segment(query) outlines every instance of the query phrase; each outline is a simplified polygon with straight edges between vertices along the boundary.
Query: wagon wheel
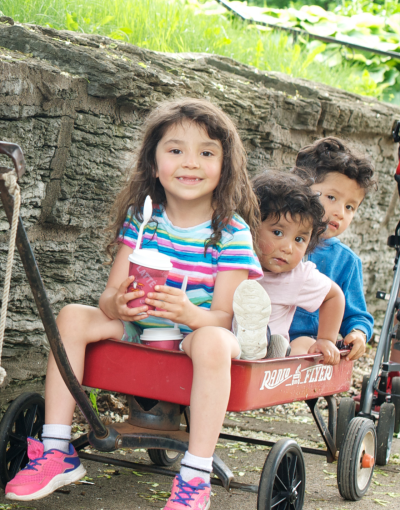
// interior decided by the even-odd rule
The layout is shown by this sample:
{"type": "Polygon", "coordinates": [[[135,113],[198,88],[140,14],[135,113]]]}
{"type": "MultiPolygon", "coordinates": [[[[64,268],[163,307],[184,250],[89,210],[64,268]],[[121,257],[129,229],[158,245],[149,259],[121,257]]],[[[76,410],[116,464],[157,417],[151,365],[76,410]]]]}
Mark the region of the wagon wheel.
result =
{"type": "Polygon", "coordinates": [[[371,420],[357,417],[352,420],[347,430],[341,449],[339,453],[337,475],[338,486],[340,494],[344,499],[355,501],[361,499],[367,491],[371,482],[373,473],[376,454],[376,437],[375,426],[371,420]]]}
{"type": "Polygon", "coordinates": [[[338,410],[337,421],[336,446],[338,450],[340,450],[346,433],[347,428],[350,422],[355,416],[355,401],[351,398],[347,397],[342,399],[341,397],[338,410]]]}
{"type": "Polygon", "coordinates": [[[301,449],[295,441],[291,439],[280,439],[272,448],[264,464],[263,470],[261,474],[257,502],[257,510],[301,510],[303,506],[305,489],[305,468],[303,455],[301,449]]]}
{"type": "MultiPolygon", "coordinates": [[[[395,424],[394,431],[397,435],[400,431],[400,377],[393,377],[392,382],[392,388],[391,390],[392,394],[391,401],[395,406],[395,424]],[[394,396],[399,394],[399,397],[394,396]]],[[[400,330],[400,327],[397,329],[400,330]]]]}
{"type": "Polygon", "coordinates": [[[42,396],[36,393],[29,392],[22,394],[11,403],[3,417],[0,424],[0,484],[4,489],[6,485],[28,462],[27,451],[27,436],[41,438],[42,427],[44,423],[44,400],[42,396]]]}
{"type": "Polygon", "coordinates": [[[149,449],[147,452],[150,458],[153,463],[159,466],[170,466],[174,464],[178,459],[180,457],[181,453],[170,450],[158,449],[149,449]]]}
{"type": "Polygon", "coordinates": [[[377,447],[376,464],[382,466],[387,464],[389,460],[395,425],[395,404],[386,402],[381,405],[379,415],[379,419],[376,433],[377,435],[377,447]]]}

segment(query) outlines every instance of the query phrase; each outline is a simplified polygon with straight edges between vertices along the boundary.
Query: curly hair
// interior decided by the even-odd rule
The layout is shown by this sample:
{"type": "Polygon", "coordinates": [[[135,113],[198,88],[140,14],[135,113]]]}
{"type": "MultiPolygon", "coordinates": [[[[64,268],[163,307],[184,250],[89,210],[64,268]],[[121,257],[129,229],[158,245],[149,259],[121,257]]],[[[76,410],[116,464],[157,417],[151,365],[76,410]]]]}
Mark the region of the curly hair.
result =
{"type": "Polygon", "coordinates": [[[312,226],[312,232],[306,253],[312,252],[318,244],[321,235],[325,232],[327,224],[323,219],[325,212],[324,208],[320,202],[319,195],[310,188],[310,182],[305,181],[296,175],[272,171],[268,171],[259,175],[252,180],[253,189],[257,197],[259,205],[262,222],[272,217],[278,221],[282,217],[299,218],[301,222],[311,222],[312,226]]]}
{"type": "Polygon", "coordinates": [[[292,172],[303,178],[313,177],[315,183],[320,183],[324,181],[327,175],[332,172],[338,172],[357,182],[360,187],[364,189],[366,195],[371,189],[377,190],[377,182],[374,178],[374,166],[367,158],[356,152],[349,149],[342,140],[334,137],[327,137],[315,141],[313,144],[303,147],[299,152],[296,159],[295,166],[292,172]]]}
{"type": "Polygon", "coordinates": [[[154,204],[166,205],[166,195],[164,189],[156,175],[156,149],[159,142],[170,127],[181,124],[186,121],[193,122],[205,129],[211,139],[220,141],[223,151],[223,160],[220,180],[213,192],[212,202],[213,212],[211,223],[213,232],[205,244],[205,253],[209,246],[217,244],[221,240],[223,230],[229,223],[235,213],[239,214],[249,226],[257,251],[257,235],[259,223],[257,200],[252,190],[246,167],[246,156],[244,148],[234,123],[222,110],[207,100],[191,98],[181,98],[161,103],[148,117],[143,127],[143,138],[129,181],[117,197],[111,212],[111,223],[107,230],[114,232],[114,237],[105,250],[112,259],[129,208],[138,220],[142,221],[142,209],[146,196],[150,195],[154,204]]]}

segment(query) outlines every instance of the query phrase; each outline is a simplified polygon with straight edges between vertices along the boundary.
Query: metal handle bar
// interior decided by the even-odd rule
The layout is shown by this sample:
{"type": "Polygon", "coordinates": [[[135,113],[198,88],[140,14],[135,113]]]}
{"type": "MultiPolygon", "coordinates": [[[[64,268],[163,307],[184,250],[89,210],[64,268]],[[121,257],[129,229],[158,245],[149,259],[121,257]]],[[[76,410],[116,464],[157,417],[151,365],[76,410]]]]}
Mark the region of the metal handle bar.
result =
{"type": "MultiPolygon", "coordinates": [[[[66,385],[91,427],[96,437],[100,439],[108,436],[108,431],[95,412],[90,401],[76,377],[69,362],[44,286],[39,270],[22,221],[21,216],[19,218],[16,243],[35,302],[37,307],[56,362],[62,377],[66,385]]],[[[9,193],[3,181],[0,179],[0,196],[8,219],[11,225],[13,210],[13,198],[9,193]]],[[[15,164],[25,163],[21,149],[17,146],[13,144],[7,144],[11,151],[5,152],[4,150],[1,152],[12,158],[15,164]],[[16,147],[21,153],[15,152],[16,147]]],[[[0,150],[4,148],[6,142],[0,142],[0,150]]],[[[20,166],[23,172],[25,168],[20,166]]]]}
{"type": "Polygon", "coordinates": [[[394,307],[398,294],[400,282],[400,263],[398,263],[396,268],[392,286],[391,288],[389,301],[387,307],[375,358],[379,362],[374,362],[366,390],[365,397],[362,409],[361,408],[362,413],[369,415],[372,407],[373,397],[373,388],[375,379],[377,378],[381,362],[387,350],[386,342],[390,342],[388,336],[393,323],[394,315],[394,307]]]}
{"type": "MultiPolygon", "coordinates": [[[[17,176],[18,180],[25,172],[26,165],[24,157],[21,148],[17,144],[9,143],[11,142],[0,141],[0,153],[8,156],[12,159],[17,176]]],[[[0,180],[2,173],[8,173],[11,169],[0,166],[0,180]]]]}

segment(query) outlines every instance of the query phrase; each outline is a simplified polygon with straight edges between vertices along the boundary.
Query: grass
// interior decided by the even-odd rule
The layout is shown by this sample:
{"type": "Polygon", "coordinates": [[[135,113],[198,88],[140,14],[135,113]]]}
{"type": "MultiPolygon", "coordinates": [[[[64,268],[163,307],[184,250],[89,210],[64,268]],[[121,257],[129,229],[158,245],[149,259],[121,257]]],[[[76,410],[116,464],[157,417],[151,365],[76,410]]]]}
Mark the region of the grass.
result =
{"type": "Polygon", "coordinates": [[[203,52],[224,55],[266,71],[278,71],[296,77],[305,78],[364,95],[379,96],[372,80],[364,79],[358,68],[347,63],[333,68],[322,62],[315,62],[316,52],[300,43],[293,41],[292,37],[277,31],[263,31],[252,25],[248,25],[234,18],[228,18],[219,14],[206,14],[194,0],[15,0],[1,0],[0,8],[4,15],[12,17],[15,21],[50,26],[57,29],[65,29],[86,33],[97,33],[128,42],[141,47],[163,52],[203,52]]]}

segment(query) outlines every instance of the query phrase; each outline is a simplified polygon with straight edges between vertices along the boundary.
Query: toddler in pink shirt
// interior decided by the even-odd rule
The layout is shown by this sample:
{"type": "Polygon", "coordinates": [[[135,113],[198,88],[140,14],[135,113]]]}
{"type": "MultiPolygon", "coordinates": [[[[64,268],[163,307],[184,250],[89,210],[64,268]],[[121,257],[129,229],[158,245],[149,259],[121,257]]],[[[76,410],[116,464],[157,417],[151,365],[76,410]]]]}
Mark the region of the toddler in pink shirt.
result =
{"type": "Polygon", "coordinates": [[[266,357],[282,357],[286,355],[289,344],[289,330],[297,305],[313,313],[319,309],[319,324],[318,335],[309,348],[310,338],[305,342],[300,338],[291,342],[292,354],[323,353],[325,364],[337,364],[340,360],[340,355],[336,345],[336,341],[343,316],[345,302],[343,293],[338,285],[317,270],[314,263],[302,261],[304,255],[314,249],[326,228],[326,224],[323,220],[325,212],[317,194],[310,189],[309,185],[294,175],[267,171],[253,180],[253,188],[259,201],[261,225],[258,232],[259,256],[264,273],[263,278],[257,282],[248,280],[241,283],[234,294],[234,331],[240,343],[242,359],[258,359],[266,357]],[[270,344],[268,347],[268,331],[269,327],[271,332],[270,344]]]}

